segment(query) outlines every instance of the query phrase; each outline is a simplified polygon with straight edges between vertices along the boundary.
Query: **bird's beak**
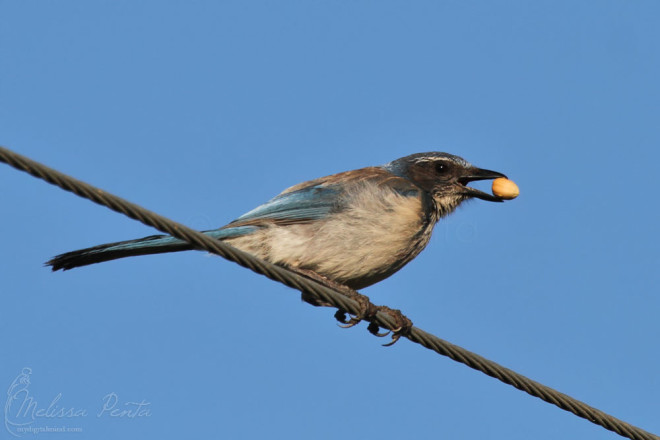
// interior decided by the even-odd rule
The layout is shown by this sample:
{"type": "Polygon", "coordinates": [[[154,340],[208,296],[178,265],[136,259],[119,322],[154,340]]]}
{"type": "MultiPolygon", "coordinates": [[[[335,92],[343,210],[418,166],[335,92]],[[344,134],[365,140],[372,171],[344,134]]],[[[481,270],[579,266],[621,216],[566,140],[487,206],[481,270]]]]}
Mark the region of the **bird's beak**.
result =
{"type": "Polygon", "coordinates": [[[498,178],[507,178],[507,176],[501,173],[494,171],[473,167],[467,169],[464,175],[459,178],[458,181],[462,186],[462,193],[470,197],[475,197],[484,200],[495,202],[501,202],[505,200],[500,197],[492,195],[468,186],[467,183],[474,181],[495,179],[498,178]]]}

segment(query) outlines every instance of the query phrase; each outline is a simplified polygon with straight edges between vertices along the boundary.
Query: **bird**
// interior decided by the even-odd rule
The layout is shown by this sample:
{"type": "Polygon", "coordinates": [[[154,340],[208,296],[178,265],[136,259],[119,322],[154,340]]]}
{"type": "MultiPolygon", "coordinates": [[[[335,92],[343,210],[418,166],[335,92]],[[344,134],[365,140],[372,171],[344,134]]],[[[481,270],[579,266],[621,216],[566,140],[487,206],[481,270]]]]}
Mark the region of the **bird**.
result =
{"type": "MultiPolygon", "coordinates": [[[[474,166],[461,157],[443,152],[428,152],[409,155],[384,164],[335,174],[294,185],[267,202],[246,213],[224,226],[203,233],[271,263],[295,270],[311,273],[352,289],[362,289],[389,277],[415,258],[428,244],[434,227],[438,221],[455,211],[462,202],[474,198],[492,202],[503,202],[503,198],[486,193],[467,184],[474,181],[507,178],[504,174],[474,166]]],[[[104,244],[57,255],[46,263],[54,272],[127,257],[192,250],[193,246],[182,240],[166,235],[152,235],[142,238],[104,244]]]]}

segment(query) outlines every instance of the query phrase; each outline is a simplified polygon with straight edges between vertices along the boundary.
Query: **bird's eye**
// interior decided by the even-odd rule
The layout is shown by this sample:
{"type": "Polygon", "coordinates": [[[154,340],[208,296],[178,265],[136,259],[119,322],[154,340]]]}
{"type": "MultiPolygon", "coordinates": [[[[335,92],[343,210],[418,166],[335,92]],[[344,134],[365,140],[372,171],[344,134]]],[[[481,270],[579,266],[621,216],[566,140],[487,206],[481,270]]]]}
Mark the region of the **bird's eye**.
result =
{"type": "Polygon", "coordinates": [[[441,174],[445,174],[449,172],[449,167],[446,163],[442,162],[437,162],[435,165],[435,167],[436,173],[441,174]]]}

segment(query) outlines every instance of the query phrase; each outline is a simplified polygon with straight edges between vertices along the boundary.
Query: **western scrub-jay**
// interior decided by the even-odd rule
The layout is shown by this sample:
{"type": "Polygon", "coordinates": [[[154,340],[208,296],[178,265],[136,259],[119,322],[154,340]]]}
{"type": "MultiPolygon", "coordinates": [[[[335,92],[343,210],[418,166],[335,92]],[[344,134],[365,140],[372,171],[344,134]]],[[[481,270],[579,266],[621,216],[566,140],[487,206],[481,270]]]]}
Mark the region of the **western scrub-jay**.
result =
{"type": "MultiPolygon", "coordinates": [[[[438,220],[454,211],[460,203],[472,197],[500,203],[503,199],[467,186],[472,181],[507,177],[500,173],[475,167],[460,157],[446,153],[431,152],[410,155],[380,166],[364,168],[323,177],[296,185],[223,227],[204,233],[272,263],[298,270],[312,272],[332,281],[356,289],[366,287],[389,277],[418,255],[428,243],[434,226],[438,220]]],[[[54,270],[66,270],[81,266],[132,256],[189,250],[193,249],[187,242],[165,235],[155,235],[139,239],[105,244],[58,255],[46,263],[54,270]]]]}

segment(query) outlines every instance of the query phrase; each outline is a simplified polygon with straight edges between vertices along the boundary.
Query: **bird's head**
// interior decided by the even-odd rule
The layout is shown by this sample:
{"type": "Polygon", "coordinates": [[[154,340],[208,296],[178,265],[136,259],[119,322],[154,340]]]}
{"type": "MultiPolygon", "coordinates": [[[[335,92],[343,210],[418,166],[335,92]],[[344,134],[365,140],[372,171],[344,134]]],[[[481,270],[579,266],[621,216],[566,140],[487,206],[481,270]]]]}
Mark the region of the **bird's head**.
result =
{"type": "Polygon", "coordinates": [[[498,172],[477,168],[460,157],[446,153],[436,152],[414,154],[398,159],[385,165],[386,169],[394,174],[409,180],[432,196],[439,216],[442,217],[449,214],[462,202],[472,197],[494,202],[503,202],[502,198],[484,192],[469,186],[468,183],[473,181],[493,179],[506,176],[498,172]]]}

